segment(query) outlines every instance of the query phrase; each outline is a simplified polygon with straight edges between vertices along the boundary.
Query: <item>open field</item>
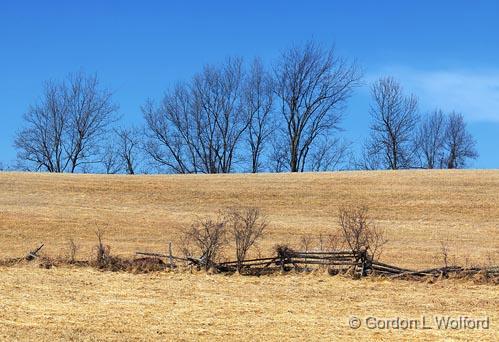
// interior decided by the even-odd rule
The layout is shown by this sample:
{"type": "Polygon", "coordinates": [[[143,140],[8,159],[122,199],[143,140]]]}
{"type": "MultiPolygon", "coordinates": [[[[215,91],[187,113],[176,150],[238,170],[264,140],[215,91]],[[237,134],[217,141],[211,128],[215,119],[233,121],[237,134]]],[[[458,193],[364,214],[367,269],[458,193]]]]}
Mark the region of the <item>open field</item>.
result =
{"type": "Polygon", "coordinates": [[[498,262],[499,248],[499,171],[421,171],[376,172],[347,172],[312,174],[201,175],[129,176],[0,173],[0,258],[20,256],[40,242],[45,242],[44,253],[53,256],[65,254],[67,241],[71,236],[81,246],[79,258],[89,258],[95,243],[95,230],[100,227],[106,230],[105,242],[110,245],[112,254],[131,256],[137,250],[166,251],[167,240],[174,240],[174,253],[179,230],[197,216],[209,214],[227,206],[258,206],[267,214],[271,224],[260,248],[263,254],[270,253],[274,244],[289,242],[297,246],[301,235],[327,234],[337,223],[337,209],[341,204],[361,202],[368,205],[373,219],[377,225],[386,229],[389,240],[382,257],[384,261],[402,266],[418,268],[430,267],[439,261],[440,241],[447,241],[451,257],[463,265],[467,259],[471,263],[498,262]]]}
{"type": "MultiPolygon", "coordinates": [[[[46,243],[44,253],[50,256],[64,255],[67,239],[73,237],[81,247],[78,257],[85,260],[92,257],[96,227],[106,228],[106,239],[112,253],[131,257],[136,250],[165,251],[167,240],[177,241],[178,231],[198,215],[208,214],[226,206],[258,206],[268,215],[271,225],[260,247],[263,254],[270,253],[274,244],[288,242],[297,244],[301,235],[327,234],[336,224],[337,209],[341,204],[362,202],[368,205],[375,223],[387,229],[389,241],[382,259],[393,264],[417,268],[440,265],[440,240],[446,240],[457,263],[497,263],[499,248],[499,171],[405,171],[401,172],[348,172],[317,174],[281,174],[190,176],[142,176],[66,175],[0,173],[0,258],[21,256],[40,242],[46,243]]],[[[51,269],[40,269],[37,263],[23,264],[0,268],[0,340],[7,340],[153,340],[198,340],[229,339],[282,340],[357,339],[373,340],[408,339],[499,340],[498,285],[486,284],[476,285],[470,280],[442,280],[433,284],[398,280],[368,279],[356,280],[328,276],[323,273],[278,275],[253,277],[163,272],[144,275],[102,272],[89,268],[55,267],[51,269]],[[419,320],[424,316],[431,329],[385,330],[365,328],[365,319],[370,316],[387,319],[396,318],[419,320]],[[444,330],[436,329],[435,316],[489,318],[490,329],[444,330]],[[347,322],[352,315],[361,318],[363,325],[358,329],[350,329],[347,322]]]]}
{"type": "Polygon", "coordinates": [[[0,340],[52,340],[56,339],[77,340],[262,340],[394,340],[434,340],[439,339],[497,341],[499,337],[499,313],[497,309],[499,294],[495,285],[475,285],[469,281],[445,280],[431,284],[407,281],[368,279],[356,281],[322,274],[300,275],[282,275],[254,277],[175,273],[166,272],[143,275],[101,272],[88,268],[55,268],[47,270],[33,266],[0,268],[0,340]],[[489,317],[489,329],[438,330],[433,316],[449,316],[456,317],[463,315],[479,319],[489,317]],[[425,317],[428,330],[417,329],[397,330],[367,329],[365,319],[370,316],[385,319],[395,318],[420,320],[425,317]],[[359,329],[350,329],[348,323],[351,316],[357,316],[364,321],[359,329]]]}

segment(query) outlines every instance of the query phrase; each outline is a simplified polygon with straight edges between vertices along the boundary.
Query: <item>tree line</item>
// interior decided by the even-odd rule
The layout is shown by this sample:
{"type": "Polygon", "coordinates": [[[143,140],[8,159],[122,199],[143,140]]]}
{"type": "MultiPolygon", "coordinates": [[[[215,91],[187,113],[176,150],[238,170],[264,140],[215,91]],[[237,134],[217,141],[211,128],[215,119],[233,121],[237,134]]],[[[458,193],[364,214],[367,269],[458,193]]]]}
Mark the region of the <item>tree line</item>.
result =
{"type": "Polygon", "coordinates": [[[347,103],[354,90],[362,84],[362,71],[356,63],[337,55],[335,50],[312,41],[286,49],[268,68],[258,57],[248,64],[240,58],[228,58],[222,63],[206,66],[188,80],[178,82],[167,90],[159,101],[148,100],[141,106],[144,122],[142,126],[122,126],[112,91],[101,86],[97,76],[81,72],[69,75],[63,82],[46,81],[41,100],[31,105],[24,115],[23,128],[17,132],[14,143],[20,169],[36,171],[63,172],[143,173],[156,172],[181,173],[283,172],[321,171],[346,169],[463,168],[470,159],[478,158],[475,143],[461,114],[455,112],[445,113],[438,109],[428,114],[420,115],[417,96],[405,93],[401,85],[392,77],[383,77],[371,84],[370,131],[359,156],[353,158],[351,145],[341,137],[341,124],[347,103]]]}

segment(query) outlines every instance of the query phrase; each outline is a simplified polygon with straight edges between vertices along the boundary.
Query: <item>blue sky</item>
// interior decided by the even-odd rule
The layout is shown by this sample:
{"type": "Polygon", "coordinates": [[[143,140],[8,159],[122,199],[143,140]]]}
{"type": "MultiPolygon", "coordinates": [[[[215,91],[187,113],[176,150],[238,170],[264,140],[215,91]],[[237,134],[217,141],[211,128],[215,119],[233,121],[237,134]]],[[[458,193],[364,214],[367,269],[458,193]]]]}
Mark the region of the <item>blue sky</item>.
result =
{"type": "Polygon", "coordinates": [[[207,63],[217,63],[232,54],[250,59],[257,55],[270,62],[276,58],[281,50],[294,43],[314,39],[328,45],[335,43],[337,52],[348,58],[356,58],[364,71],[366,85],[358,89],[348,104],[342,126],[345,137],[359,147],[368,131],[369,82],[381,76],[391,75],[400,80],[408,92],[413,92],[420,97],[420,108],[422,112],[438,107],[445,111],[458,110],[465,115],[470,129],[476,138],[480,158],[469,166],[476,168],[499,168],[499,16],[499,1],[235,1],[20,1],[0,2],[0,162],[9,163],[16,158],[12,143],[15,131],[21,127],[23,111],[40,96],[44,79],[62,79],[68,73],[80,70],[98,74],[103,84],[113,90],[125,122],[141,124],[140,106],[148,98],[159,98],[167,87],[177,80],[186,79],[207,63]]]}

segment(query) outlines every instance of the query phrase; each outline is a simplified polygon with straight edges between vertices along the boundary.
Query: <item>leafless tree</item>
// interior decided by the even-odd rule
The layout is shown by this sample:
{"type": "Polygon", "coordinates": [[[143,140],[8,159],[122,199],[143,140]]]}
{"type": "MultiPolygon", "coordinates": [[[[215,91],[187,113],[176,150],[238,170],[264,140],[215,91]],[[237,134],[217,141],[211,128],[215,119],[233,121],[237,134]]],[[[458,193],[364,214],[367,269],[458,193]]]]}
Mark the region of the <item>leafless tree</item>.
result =
{"type": "Polygon", "coordinates": [[[373,259],[377,259],[381,254],[383,247],[387,242],[384,231],[374,225],[374,223],[369,219],[367,206],[361,205],[357,206],[348,206],[339,208],[338,219],[339,225],[343,235],[344,241],[352,252],[357,253],[365,248],[370,251],[373,259]]]}
{"type": "Polygon", "coordinates": [[[275,92],[279,100],[277,106],[285,121],[284,125],[285,135],[288,142],[289,168],[291,172],[305,171],[307,157],[314,144],[319,137],[330,136],[337,127],[342,117],[342,107],[351,94],[353,88],[359,84],[360,73],[355,64],[350,64],[343,59],[336,56],[334,49],[325,50],[314,42],[308,42],[306,45],[293,47],[282,54],[275,67],[274,72],[275,92]]]}
{"type": "Polygon", "coordinates": [[[243,110],[247,111],[247,115],[250,119],[250,123],[247,132],[247,140],[251,153],[251,172],[256,174],[261,168],[261,156],[272,132],[272,125],[273,95],[272,80],[265,71],[262,62],[256,58],[250,69],[247,82],[245,82],[244,95],[243,110]]]}
{"type": "Polygon", "coordinates": [[[79,166],[99,161],[92,159],[98,150],[100,142],[106,132],[108,126],[113,120],[117,107],[112,101],[110,91],[100,88],[97,76],[80,73],[72,74],[64,81],[59,83],[53,82],[46,82],[42,100],[31,107],[24,116],[25,126],[16,136],[14,144],[18,151],[18,159],[32,164],[36,170],[45,170],[49,172],[75,172],[79,166]]]}
{"type": "Polygon", "coordinates": [[[367,248],[369,243],[368,238],[369,234],[367,233],[368,229],[367,215],[368,209],[364,206],[356,208],[352,207],[346,207],[340,208],[338,216],[339,224],[343,234],[345,241],[353,252],[357,252],[363,248],[367,248]]]}
{"type": "Polygon", "coordinates": [[[270,138],[270,144],[271,150],[268,159],[270,171],[278,173],[286,171],[289,164],[289,159],[288,150],[285,142],[281,138],[282,136],[278,134],[273,134],[270,138]]]}
{"type": "Polygon", "coordinates": [[[107,142],[106,146],[103,148],[103,152],[101,158],[101,162],[103,167],[106,174],[115,174],[119,172],[121,167],[120,168],[120,163],[119,156],[117,150],[116,143],[112,140],[107,142]]]}
{"type": "Polygon", "coordinates": [[[458,113],[452,112],[449,116],[445,134],[445,139],[444,146],[446,153],[446,164],[448,169],[460,168],[465,167],[467,159],[476,159],[478,156],[475,146],[475,141],[471,134],[468,131],[462,115],[458,113]]]}
{"type": "Polygon", "coordinates": [[[370,112],[372,119],[370,136],[364,147],[365,164],[366,168],[371,168],[380,166],[387,169],[399,169],[412,167],[414,162],[415,150],[413,142],[413,133],[418,122],[417,107],[417,98],[413,95],[405,96],[402,87],[397,81],[390,77],[378,79],[372,86],[371,91],[374,101],[371,107],[370,112]]]}
{"type": "Polygon", "coordinates": [[[232,171],[239,143],[244,132],[250,123],[250,118],[242,108],[243,69],[241,58],[228,59],[222,66],[206,66],[201,73],[197,74],[189,84],[178,84],[166,94],[161,105],[157,108],[150,101],[142,107],[147,124],[149,140],[146,146],[146,151],[156,162],[167,167],[172,171],[178,173],[228,173],[232,171]]]}
{"type": "Polygon", "coordinates": [[[222,249],[228,243],[226,231],[226,227],[223,216],[220,215],[215,218],[204,218],[199,220],[193,224],[191,226],[188,230],[184,232],[182,240],[192,243],[201,253],[201,259],[207,271],[215,263],[222,249]]]}
{"type": "Polygon", "coordinates": [[[317,143],[317,148],[313,150],[313,152],[311,155],[311,170],[316,172],[332,170],[337,169],[339,165],[345,162],[348,155],[349,149],[349,144],[345,141],[339,138],[326,139],[327,138],[317,143]]]}
{"type": "Polygon", "coordinates": [[[118,157],[123,169],[126,173],[131,175],[135,174],[139,162],[140,152],[141,136],[139,130],[134,127],[129,128],[121,128],[114,130],[117,137],[117,147],[118,157]]]}
{"type": "Polygon", "coordinates": [[[196,173],[198,170],[198,157],[202,154],[201,150],[198,146],[198,141],[201,137],[196,135],[203,127],[197,127],[198,122],[194,120],[198,113],[193,113],[190,108],[195,109],[192,104],[194,100],[190,97],[188,84],[177,84],[174,89],[166,94],[161,105],[157,108],[152,101],[147,101],[142,109],[147,125],[147,135],[148,139],[145,146],[146,153],[159,165],[167,167],[169,171],[176,173],[196,173]]]}
{"type": "Polygon", "coordinates": [[[204,68],[203,73],[195,77],[193,83],[194,93],[201,107],[206,114],[208,127],[205,137],[210,143],[212,152],[207,151],[211,158],[206,158],[206,169],[213,173],[230,173],[232,169],[234,158],[236,153],[236,149],[243,133],[247,128],[250,122],[250,117],[242,109],[241,94],[244,72],[241,58],[234,59],[228,59],[225,64],[218,68],[210,66],[204,68]]]}
{"type": "Polygon", "coordinates": [[[445,114],[440,110],[436,110],[426,116],[420,124],[416,138],[416,145],[421,162],[421,166],[428,169],[439,168],[443,167],[444,159],[445,133],[447,122],[445,114]]]}
{"type": "Polygon", "coordinates": [[[249,208],[245,209],[226,209],[223,214],[228,231],[235,244],[237,267],[238,272],[240,272],[244,261],[249,250],[257,241],[262,235],[268,224],[266,218],[262,216],[259,209],[255,208],[249,208]]]}

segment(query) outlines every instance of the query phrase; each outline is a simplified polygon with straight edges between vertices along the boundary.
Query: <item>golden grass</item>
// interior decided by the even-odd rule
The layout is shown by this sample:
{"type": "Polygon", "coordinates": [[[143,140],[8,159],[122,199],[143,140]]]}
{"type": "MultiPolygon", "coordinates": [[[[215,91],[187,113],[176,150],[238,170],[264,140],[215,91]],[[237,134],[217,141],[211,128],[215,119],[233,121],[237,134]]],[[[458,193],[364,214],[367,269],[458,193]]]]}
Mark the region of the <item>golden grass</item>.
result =
{"type": "Polygon", "coordinates": [[[173,273],[166,272],[143,275],[101,272],[88,268],[56,268],[48,270],[25,266],[21,267],[0,268],[0,338],[4,340],[154,340],[186,341],[199,340],[310,340],[466,340],[497,341],[499,337],[497,326],[499,319],[497,286],[450,280],[429,284],[419,282],[371,279],[356,281],[322,274],[302,275],[282,275],[255,277],[173,273]],[[353,315],[365,320],[369,316],[387,319],[399,317],[419,320],[425,316],[430,330],[383,330],[366,328],[364,320],[360,329],[351,329],[347,323],[353,315]],[[490,329],[470,330],[438,330],[433,320],[435,316],[448,316],[454,317],[465,316],[476,318],[490,317],[490,329]]]}
{"type": "Polygon", "coordinates": [[[336,227],[337,208],[343,204],[360,202],[368,205],[375,223],[386,229],[389,240],[382,259],[403,266],[421,268],[434,266],[440,253],[440,241],[447,240],[451,253],[461,264],[468,258],[472,263],[497,262],[499,247],[499,170],[483,171],[421,171],[344,172],[312,174],[200,175],[129,176],[0,173],[0,258],[20,256],[40,242],[46,243],[45,253],[54,256],[65,253],[67,239],[71,237],[81,246],[79,258],[89,258],[96,240],[94,233],[97,228],[104,228],[106,232],[105,241],[110,245],[112,254],[131,256],[136,250],[166,251],[167,241],[173,240],[175,250],[179,230],[198,216],[209,214],[227,206],[258,206],[269,216],[271,224],[265,239],[259,246],[264,254],[270,252],[274,244],[290,242],[298,247],[300,236],[326,234],[336,227]]]}
{"type": "MultiPolygon", "coordinates": [[[[111,253],[131,257],[136,250],[165,251],[168,240],[177,240],[179,230],[195,217],[205,215],[227,206],[258,206],[268,215],[271,225],[260,247],[265,255],[274,244],[289,242],[297,245],[301,235],[327,234],[336,224],[336,214],[339,205],[360,202],[368,205],[375,223],[387,230],[389,241],[382,259],[398,265],[419,268],[439,265],[440,241],[447,240],[451,253],[460,264],[468,257],[472,263],[497,263],[499,247],[499,171],[471,171],[452,171],[345,172],[316,174],[292,174],[153,176],[56,175],[44,174],[0,173],[0,258],[21,256],[40,242],[46,243],[45,253],[53,257],[65,253],[67,239],[71,237],[81,246],[79,259],[89,259],[96,241],[94,231],[98,228],[106,228],[106,241],[111,247],[111,253]]],[[[321,274],[250,277],[163,272],[144,275],[100,272],[90,268],[61,267],[45,270],[33,263],[10,267],[0,267],[0,340],[7,340],[280,340],[385,340],[400,339],[498,340],[499,296],[496,285],[475,285],[472,281],[454,280],[439,281],[434,284],[395,280],[365,279],[358,281],[321,274]],[[435,315],[490,317],[490,328],[486,330],[371,330],[363,326],[357,330],[347,327],[350,316],[419,319],[424,316],[431,321],[435,315]]]]}

